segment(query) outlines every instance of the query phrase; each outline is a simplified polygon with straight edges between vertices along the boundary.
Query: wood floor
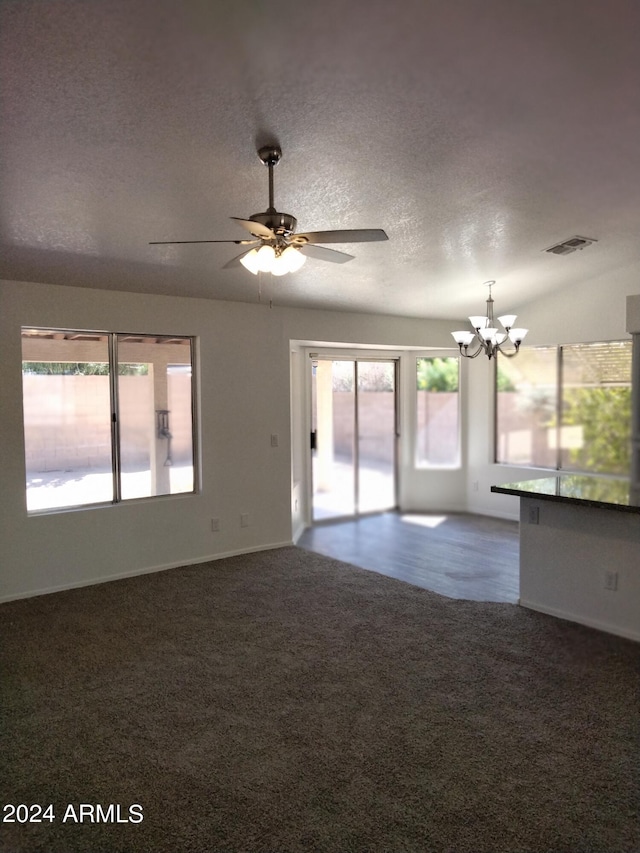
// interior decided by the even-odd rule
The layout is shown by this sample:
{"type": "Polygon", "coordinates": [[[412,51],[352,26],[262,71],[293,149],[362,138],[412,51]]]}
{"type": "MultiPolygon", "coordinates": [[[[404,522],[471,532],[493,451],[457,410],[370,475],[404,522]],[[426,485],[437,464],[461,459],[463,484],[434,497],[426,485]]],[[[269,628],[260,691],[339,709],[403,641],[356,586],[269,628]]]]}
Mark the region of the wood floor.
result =
{"type": "Polygon", "coordinates": [[[500,602],[517,602],[519,597],[519,535],[517,522],[469,514],[405,514],[390,512],[352,520],[320,524],[306,530],[297,543],[300,547],[402,580],[452,598],[500,602]]]}

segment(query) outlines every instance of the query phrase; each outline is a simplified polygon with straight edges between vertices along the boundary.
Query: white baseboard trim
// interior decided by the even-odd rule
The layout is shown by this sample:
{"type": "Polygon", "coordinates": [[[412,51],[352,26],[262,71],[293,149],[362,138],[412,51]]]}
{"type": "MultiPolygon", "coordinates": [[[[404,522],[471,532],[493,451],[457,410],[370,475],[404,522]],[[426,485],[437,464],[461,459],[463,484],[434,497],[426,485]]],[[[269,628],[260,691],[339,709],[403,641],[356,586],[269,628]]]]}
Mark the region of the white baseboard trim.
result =
{"type": "Polygon", "coordinates": [[[512,521],[519,522],[520,518],[519,513],[513,514],[514,513],[497,512],[491,511],[491,513],[486,511],[477,514],[489,515],[496,518],[512,521]]]}
{"type": "Polygon", "coordinates": [[[580,615],[544,605],[521,598],[519,602],[520,606],[558,618],[576,623],[608,633],[638,642],[640,642],[640,632],[630,629],[580,615]]]}
{"type": "Polygon", "coordinates": [[[470,506],[466,510],[468,513],[485,516],[498,518],[511,521],[519,521],[520,516],[519,511],[515,513],[512,513],[494,510],[485,506],[470,506]]]}
{"type": "Polygon", "coordinates": [[[397,511],[398,514],[442,515],[453,514],[465,514],[469,512],[466,505],[462,505],[448,504],[445,509],[440,506],[426,507],[423,505],[403,504],[398,506],[397,511]]]}
{"type": "Polygon", "coordinates": [[[229,551],[155,566],[132,570],[92,579],[83,580],[57,585],[51,587],[11,594],[0,597],[0,604],[6,602],[59,592],[70,589],[80,588],[137,576],[159,572],[190,565],[196,565],[235,556],[293,546],[292,540],[278,543],[274,543],[229,551]]]}

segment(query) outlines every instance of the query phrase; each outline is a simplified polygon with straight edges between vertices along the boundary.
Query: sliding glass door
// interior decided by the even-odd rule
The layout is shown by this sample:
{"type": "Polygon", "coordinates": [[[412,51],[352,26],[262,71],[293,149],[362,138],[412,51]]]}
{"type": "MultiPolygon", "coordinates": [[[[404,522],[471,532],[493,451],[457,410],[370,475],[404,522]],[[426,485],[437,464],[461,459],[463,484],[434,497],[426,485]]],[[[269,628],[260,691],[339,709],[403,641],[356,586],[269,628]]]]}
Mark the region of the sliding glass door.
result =
{"type": "Polygon", "coordinates": [[[395,382],[396,362],[356,361],[357,379],[357,508],[358,512],[370,512],[388,509],[396,506],[396,436],[397,430],[395,382]]]}
{"type": "Polygon", "coordinates": [[[396,380],[397,366],[395,361],[319,358],[312,363],[312,436],[313,520],[355,516],[364,513],[387,510],[396,506],[396,443],[397,433],[396,380]]]}

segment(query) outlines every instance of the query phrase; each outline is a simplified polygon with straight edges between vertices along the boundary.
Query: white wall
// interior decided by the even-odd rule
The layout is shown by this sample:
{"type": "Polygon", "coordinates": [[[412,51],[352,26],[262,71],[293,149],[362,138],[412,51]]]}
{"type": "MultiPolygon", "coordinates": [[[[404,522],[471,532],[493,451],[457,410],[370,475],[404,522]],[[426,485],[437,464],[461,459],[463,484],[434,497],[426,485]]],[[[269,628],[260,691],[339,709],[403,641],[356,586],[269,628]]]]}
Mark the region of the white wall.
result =
{"type": "MultiPolygon", "coordinates": [[[[0,493],[0,600],[224,555],[291,542],[292,530],[291,433],[290,388],[291,367],[290,341],[304,341],[375,347],[451,347],[450,331],[456,321],[434,321],[244,304],[0,281],[0,331],[2,486],[0,493]],[[202,486],[198,494],[35,516],[26,514],[21,385],[21,329],[22,325],[197,336],[199,341],[202,486]],[[210,532],[210,517],[221,518],[221,532],[210,532]],[[240,512],[251,513],[249,528],[239,526],[240,512]],[[279,434],[279,447],[271,448],[270,434],[279,434]]],[[[467,436],[461,472],[414,472],[403,479],[403,509],[457,509],[518,518],[518,498],[491,494],[490,485],[532,477],[531,471],[492,464],[493,392],[489,362],[482,357],[463,364],[463,421],[467,436]]],[[[626,297],[640,288],[625,283],[631,279],[640,284],[640,270],[634,275],[595,280],[520,309],[520,322],[532,329],[528,343],[543,344],[625,338],[626,297]]],[[[298,526],[304,518],[299,496],[298,526]]]]}
{"type": "Polygon", "coordinates": [[[176,565],[202,561],[226,554],[280,545],[291,541],[290,340],[299,339],[354,343],[371,346],[449,346],[451,323],[320,311],[272,308],[258,305],[93,290],[4,281],[0,285],[0,362],[2,374],[2,408],[0,416],[0,441],[3,462],[0,495],[0,600],[176,565]],[[47,327],[198,336],[201,461],[201,491],[195,495],[172,496],[105,507],[29,516],[26,512],[24,454],[21,393],[21,326],[47,327]],[[239,518],[244,511],[250,513],[250,527],[240,529],[239,518]],[[210,531],[210,518],[221,518],[220,533],[210,531]],[[279,435],[279,447],[271,448],[270,435],[279,435]]]}
{"type": "Polygon", "coordinates": [[[627,331],[631,334],[640,334],[640,295],[627,296],[627,331]]]}

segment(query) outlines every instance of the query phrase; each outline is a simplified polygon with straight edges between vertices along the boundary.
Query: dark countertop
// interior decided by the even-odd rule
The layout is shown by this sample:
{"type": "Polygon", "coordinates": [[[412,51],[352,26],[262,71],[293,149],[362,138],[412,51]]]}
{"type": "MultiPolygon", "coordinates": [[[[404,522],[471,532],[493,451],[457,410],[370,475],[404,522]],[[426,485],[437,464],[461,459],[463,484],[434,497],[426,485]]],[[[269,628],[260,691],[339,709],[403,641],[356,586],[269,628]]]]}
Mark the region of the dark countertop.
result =
{"type": "Polygon", "coordinates": [[[640,514],[640,493],[636,490],[631,489],[630,482],[627,478],[607,478],[585,475],[562,474],[548,477],[492,486],[492,492],[573,504],[640,514]]]}

